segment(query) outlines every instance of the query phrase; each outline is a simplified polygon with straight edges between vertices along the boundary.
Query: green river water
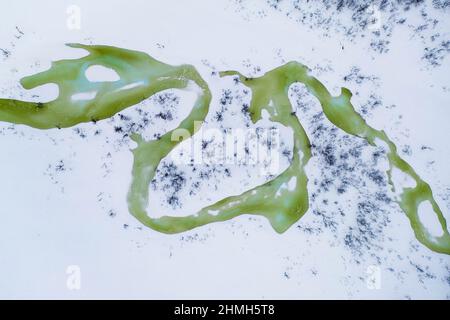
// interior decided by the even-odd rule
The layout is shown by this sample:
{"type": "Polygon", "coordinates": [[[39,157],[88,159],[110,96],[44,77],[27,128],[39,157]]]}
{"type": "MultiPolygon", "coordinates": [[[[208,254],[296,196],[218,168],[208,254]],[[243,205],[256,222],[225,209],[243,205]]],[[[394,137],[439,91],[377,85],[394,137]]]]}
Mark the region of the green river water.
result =
{"type": "Polygon", "coordinates": [[[343,87],[339,96],[334,97],[319,80],[309,75],[307,67],[297,62],[289,62],[256,78],[248,78],[236,71],[221,72],[220,76],[238,76],[240,81],[252,91],[252,98],[249,110],[253,122],[260,120],[263,108],[270,114],[269,119],[292,129],[294,138],[293,157],[289,167],[272,180],[240,194],[225,198],[191,215],[181,217],[167,216],[152,218],[148,211],[149,205],[149,187],[161,160],[169,154],[181,141],[179,133],[185,131],[191,136],[199,129],[196,123],[204,120],[208,113],[212,96],[207,84],[192,65],[171,66],[156,60],[145,53],[108,46],[92,46],[77,44],[68,44],[72,47],[84,49],[90,53],[86,56],[78,59],[55,61],[49,70],[21,79],[24,88],[31,89],[44,84],[53,83],[59,86],[59,95],[55,100],[44,103],[29,102],[10,99],[0,99],[0,121],[26,125],[37,129],[66,128],[85,122],[99,121],[110,117],[121,111],[142,101],[160,91],[172,88],[190,90],[194,83],[200,92],[189,114],[176,129],[169,131],[156,140],[147,141],[136,133],[131,137],[138,145],[133,151],[134,159],[131,184],[128,194],[128,210],[143,224],[157,231],[165,233],[177,233],[192,229],[209,223],[228,220],[243,214],[261,215],[267,218],[274,229],[280,233],[284,232],[305,214],[309,206],[307,183],[308,179],[304,168],[311,156],[310,141],[293,109],[288,97],[288,89],[294,83],[302,83],[318,100],[326,116],[333,124],[347,133],[364,139],[371,145],[387,145],[388,175],[390,184],[399,196],[397,202],[408,218],[417,239],[428,248],[436,252],[450,254],[450,238],[445,219],[433,196],[430,186],[418,176],[411,166],[400,157],[394,144],[383,131],[372,128],[355,110],[351,102],[351,92],[343,87]],[[442,229],[442,236],[433,236],[419,219],[419,204],[429,201],[434,211],[428,214],[435,214],[442,229]],[[115,81],[88,81],[85,71],[95,65],[111,68],[121,77],[115,81]],[[392,171],[395,167],[416,182],[414,187],[393,186],[392,171]],[[94,92],[95,98],[83,100],[73,100],[73,95],[94,92]],[[293,184],[295,188],[286,188],[293,184]]]}

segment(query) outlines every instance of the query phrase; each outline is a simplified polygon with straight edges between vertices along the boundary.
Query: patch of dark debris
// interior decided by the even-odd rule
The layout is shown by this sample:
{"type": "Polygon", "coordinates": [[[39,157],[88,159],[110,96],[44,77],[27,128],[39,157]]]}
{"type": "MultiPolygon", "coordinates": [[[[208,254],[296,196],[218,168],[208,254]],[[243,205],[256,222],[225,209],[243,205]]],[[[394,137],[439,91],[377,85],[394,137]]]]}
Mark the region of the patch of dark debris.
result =
{"type": "Polygon", "coordinates": [[[172,208],[181,207],[179,196],[180,191],[184,188],[186,184],[186,180],[185,173],[178,168],[174,163],[163,162],[159,166],[156,172],[155,176],[151,183],[154,190],[160,189],[165,192],[167,204],[171,206],[172,208]]]}
{"type": "Polygon", "coordinates": [[[232,176],[232,169],[222,164],[204,164],[198,165],[193,162],[181,167],[166,159],[164,159],[160,164],[152,181],[151,184],[154,191],[162,191],[168,205],[174,209],[182,207],[186,195],[195,196],[205,183],[209,189],[218,190],[221,183],[224,179],[232,176]]]}
{"type": "Polygon", "coordinates": [[[410,260],[410,264],[415,268],[416,273],[418,276],[420,282],[423,283],[428,279],[436,279],[436,275],[431,272],[429,266],[423,266],[418,264],[411,261],[410,260]]]}
{"type": "Polygon", "coordinates": [[[227,89],[222,91],[222,95],[219,101],[219,110],[215,112],[214,118],[217,122],[221,122],[224,120],[224,116],[227,112],[228,111],[228,107],[233,103],[233,97],[232,93],[230,89],[227,89]]]}
{"type": "Polygon", "coordinates": [[[115,210],[111,209],[108,211],[108,216],[112,218],[116,217],[117,213],[115,210]]]}
{"type": "Polygon", "coordinates": [[[52,182],[52,183],[57,184],[59,184],[59,176],[67,171],[71,171],[72,169],[71,168],[67,166],[66,162],[62,159],[53,164],[48,164],[48,165],[45,171],[44,175],[48,176],[52,182]]]}
{"type": "Polygon", "coordinates": [[[73,129],[74,133],[80,137],[80,138],[84,139],[88,136],[87,135],[84,129],[77,127],[73,129]]]}
{"type": "Polygon", "coordinates": [[[250,98],[249,90],[238,82],[235,82],[236,88],[230,89],[223,89],[217,105],[216,110],[212,112],[212,121],[216,122],[219,127],[224,130],[228,129],[223,126],[223,123],[228,122],[232,119],[236,119],[236,116],[240,116],[238,121],[242,122],[244,126],[249,127],[250,123],[249,103],[248,101],[250,98]],[[240,105],[240,110],[235,107],[240,105]]]}
{"type": "Polygon", "coordinates": [[[382,209],[378,202],[370,200],[363,200],[358,203],[358,209],[356,217],[356,226],[350,226],[345,236],[345,245],[354,252],[362,255],[365,250],[367,252],[381,249],[381,245],[379,240],[383,240],[383,230],[390,221],[390,220],[386,211],[382,209]]]}
{"type": "Polygon", "coordinates": [[[449,287],[450,287],[450,266],[447,265],[446,267],[447,275],[445,278],[445,280],[449,287]]]}
{"type": "Polygon", "coordinates": [[[4,58],[5,59],[9,58],[11,54],[11,50],[10,52],[9,50],[0,48],[0,52],[4,58]]]}
{"type": "Polygon", "coordinates": [[[167,129],[167,125],[165,124],[177,119],[177,111],[179,107],[180,97],[175,93],[170,91],[166,91],[157,94],[139,104],[134,108],[125,110],[110,118],[108,121],[113,128],[113,132],[118,135],[119,142],[127,142],[131,134],[136,133],[141,134],[150,128],[161,127],[159,131],[154,133],[151,138],[158,139],[161,135],[165,133],[167,129]]]}
{"type": "MultiPolygon", "coordinates": [[[[293,102],[297,101],[296,105],[299,118],[310,136],[312,157],[317,164],[319,173],[309,177],[310,197],[310,209],[316,218],[313,223],[307,225],[300,221],[298,228],[303,232],[309,235],[317,235],[324,232],[330,233],[336,243],[342,243],[353,255],[356,262],[360,263],[365,255],[369,255],[378,262],[380,258],[376,253],[382,250],[384,240],[384,230],[390,222],[389,213],[391,202],[386,173],[376,167],[379,160],[385,158],[384,149],[370,146],[364,140],[351,136],[329,123],[322,111],[314,111],[313,105],[305,96],[304,90],[293,90],[293,102]],[[351,199],[357,198],[349,204],[348,191],[352,194],[351,199]]],[[[351,78],[358,77],[356,72],[351,78]]]]}
{"type": "Polygon", "coordinates": [[[234,0],[238,11],[249,12],[255,16],[263,18],[267,17],[267,12],[275,10],[283,14],[288,18],[310,29],[320,30],[324,37],[333,37],[338,34],[353,42],[363,39],[368,42],[368,48],[376,53],[382,54],[389,51],[392,36],[396,28],[406,28],[412,38],[420,39],[424,47],[423,60],[430,66],[439,66],[449,51],[449,39],[445,29],[440,33],[441,23],[438,17],[449,12],[450,4],[449,0],[435,0],[431,1],[419,0],[379,0],[375,1],[359,0],[323,0],[319,1],[297,0],[266,0],[267,8],[254,8],[245,0],[234,0]]]}
{"type": "Polygon", "coordinates": [[[3,59],[4,60],[8,59],[11,56],[16,45],[17,40],[20,40],[25,34],[19,26],[15,26],[13,33],[13,40],[10,41],[10,47],[8,48],[4,47],[0,48],[0,55],[3,59]]]}
{"type": "Polygon", "coordinates": [[[422,59],[426,61],[429,64],[433,66],[437,66],[441,65],[443,61],[446,56],[450,51],[450,40],[447,40],[443,41],[438,42],[438,44],[433,47],[426,47],[423,54],[422,59]]]}
{"type": "Polygon", "coordinates": [[[371,75],[367,75],[363,74],[360,68],[356,66],[353,66],[348,74],[343,77],[343,80],[347,82],[353,82],[357,84],[361,84],[368,81],[372,82],[376,82],[380,79],[378,77],[371,75]]]}
{"type": "MultiPolygon", "coordinates": [[[[312,159],[318,167],[315,175],[310,175],[308,187],[310,194],[310,217],[301,219],[297,225],[298,230],[307,236],[307,239],[322,237],[323,233],[331,234],[330,246],[345,246],[355,263],[364,266],[370,263],[382,265],[402,284],[411,274],[419,279],[423,286],[427,285],[432,281],[442,281],[450,283],[450,277],[443,277],[433,273],[429,263],[431,257],[417,254],[423,247],[415,241],[411,245],[414,255],[403,256],[391,248],[390,243],[393,239],[385,234],[394,214],[403,214],[393,200],[386,173],[383,168],[386,161],[386,151],[381,147],[372,147],[361,139],[346,134],[329,123],[322,112],[305,96],[306,89],[293,91],[292,99],[295,103],[298,116],[310,136],[311,143],[312,159]]],[[[405,153],[409,152],[409,148],[403,148],[405,153]]],[[[360,281],[366,281],[363,276],[360,281]]]]}

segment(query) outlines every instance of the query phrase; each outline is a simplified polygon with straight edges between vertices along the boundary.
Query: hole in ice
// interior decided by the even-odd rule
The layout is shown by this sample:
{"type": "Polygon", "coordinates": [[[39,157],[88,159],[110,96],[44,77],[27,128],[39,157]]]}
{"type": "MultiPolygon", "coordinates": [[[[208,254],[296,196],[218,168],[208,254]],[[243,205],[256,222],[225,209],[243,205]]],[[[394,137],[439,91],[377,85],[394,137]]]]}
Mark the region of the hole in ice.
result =
{"type": "Polygon", "coordinates": [[[437,237],[441,236],[443,235],[443,231],[437,216],[432,207],[431,203],[428,201],[424,201],[419,205],[418,210],[418,214],[420,222],[422,223],[425,228],[432,236],[437,237]]]}
{"type": "Polygon", "coordinates": [[[86,77],[89,81],[94,82],[102,82],[106,81],[108,82],[112,82],[120,80],[120,78],[116,71],[110,68],[105,67],[100,65],[93,65],[88,68],[85,72],[86,77]]]}

